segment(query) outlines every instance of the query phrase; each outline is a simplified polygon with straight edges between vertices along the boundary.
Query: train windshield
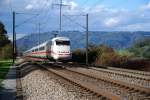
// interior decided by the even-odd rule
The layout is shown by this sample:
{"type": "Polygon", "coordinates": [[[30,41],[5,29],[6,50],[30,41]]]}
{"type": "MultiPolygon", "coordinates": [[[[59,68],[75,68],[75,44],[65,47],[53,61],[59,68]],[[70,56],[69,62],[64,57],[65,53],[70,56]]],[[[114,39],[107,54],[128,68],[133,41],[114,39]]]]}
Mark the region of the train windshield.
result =
{"type": "Polygon", "coordinates": [[[56,41],[56,45],[70,45],[70,41],[62,41],[58,40],[60,41],[56,41]]]}

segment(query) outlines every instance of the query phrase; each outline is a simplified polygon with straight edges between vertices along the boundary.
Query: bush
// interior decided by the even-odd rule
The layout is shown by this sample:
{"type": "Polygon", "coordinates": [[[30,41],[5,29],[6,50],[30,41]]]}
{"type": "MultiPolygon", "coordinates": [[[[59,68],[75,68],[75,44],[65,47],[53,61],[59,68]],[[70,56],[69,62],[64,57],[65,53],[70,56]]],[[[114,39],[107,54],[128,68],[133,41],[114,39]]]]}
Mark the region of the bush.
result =
{"type": "Polygon", "coordinates": [[[5,29],[5,28],[4,24],[0,21],[0,59],[11,59],[12,57],[12,48],[11,41],[8,39],[7,32],[5,29]]]}
{"type": "Polygon", "coordinates": [[[148,48],[144,50],[143,54],[142,54],[144,58],[150,59],[150,47],[148,47],[148,48]]]}
{"type": "Polygon", "coordinates": [[[77,49],[74,51],[73,50],[72,57],[72,61],[76,62],[85,63],[85,52],[83,50],[77,49]]]}
{"type": "Polygon", "coordinates": [[[0,49],[0,55],[1,53],[0,59],[11,59],[12,57],[12,45],[10,44],[5,45],[3,48],[0,49]]]}
{"type": "MultiPolygon", "coordinates": [[[[121,56],[116,53],[113,49],[103,45],[96,46],[92,45],[90,45],[89,48],[89,53],[88,55],[89,59],[89,63],[99,65],[115,66],[120,67],[125,66],[127,62],[129,57],[128,58],[128,54],[125,54],[127,53],[121,55],[121,56]]],[[[85,51],[83,50],[78,49],[74,51],[73,52],[73,61],[78,62],[86,63],[85,62],[85,51]]]]}
{"type": "Polygon", "coordinates": [[[7,35],[4,35],[0,34],[0,48],[6,45],[11,43],[10,39],[9,41],[7,35]]]}
{"type": "MultiPolygon", "coordinates": [[[[113,49],[103,45],[97,46],[91,45],[93,46],[89,46],[89,63],[99,65],[103,65],[116,67],[125,68],[141,70],[148,68],[150,68],[147,66],[150,66],[150,61],[147,59],[136,59],[133,55],[133,54],[127,51],[115,52],[113,49]]],[[[85,51],[83,50],[78,49],[74,51],[73,52],[73,58],[72,56],[73,61],[83,63],[85,63],[85,51]]],[[[148,56],[149,54],[149,50],[150,49],[146,49],[145,54],[142,55],[148,56]]]]}
{"type": "Polygon", "coordinates": [[[144,58],[150,59],[150,39],[149,38],[142,41],[139,41],[133,45],[133,46],[128,49],[129,51],[130,52],[134,54],[134,56],[144,58]]]}

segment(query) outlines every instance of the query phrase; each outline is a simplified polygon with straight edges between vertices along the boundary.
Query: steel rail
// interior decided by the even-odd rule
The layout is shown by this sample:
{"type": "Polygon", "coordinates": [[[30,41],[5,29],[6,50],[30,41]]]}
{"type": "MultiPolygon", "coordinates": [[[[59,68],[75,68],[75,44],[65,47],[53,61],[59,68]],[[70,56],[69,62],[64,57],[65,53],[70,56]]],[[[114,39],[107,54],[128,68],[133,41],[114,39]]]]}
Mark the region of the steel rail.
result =
{"type": "Polygon", "coordinates": [[[60,70],[53,69],[46,66],[44,66],[40,64],[40,66],[57,75],[67,80],[68,81],[72,82],[71,83],[79,85],[79,87],[83,87],[81,88],[91,91],[91,93],[97,95],[98,97],[101,96],[107,99],[114,100],[120,100],[120,97],[117,96],[111,93],[101,90],[98,88],[97,87],[97,86],[92,85],[86,82],[82,82],[78,80],[75,80],[75,79],[71,77],[66,74],[63,74],[65,73],[58,71],[60,70]]]}
{"type": "Polygon", "coordinates": [[[124,82],[117,80],[112,79],[108,77],[102,76],[98,76],[97,74],[97,76],[90,74],[92,75],[87,74],[83,72],[73,70],[69,68],[65,68],[68,70],[79,73],[85,75],[86,75],[93,78],[107,81],[114,83],[112,84],[117,84],[121,86],[129,89],[130,90],[131,89],[135,91],[137,91],[143,93],[149,94],[150,93],[150,89],[148,88],[143,87],[138,85],[132,84],[130,84],[126,82],[124,82]]]}
{"type": "Polygon", "coordinates": [[[148,72],[140,71],[141,73],[136,72],[138,71],[125,69],[117,68],[103,66],[99,66],[89,65],[82,64],[78,63],[80,64],[73,64],[75,65],[71,64],[66,64],[73,67],[74,66],[81,66],[86,67],[97,70],[102,70],[106,72],[107,71],[108,72],[112,72],[112,71],[116,73],[117,74],[123,75],[131,77],[135,77],[139,79],[150,81],[150,73],[148,72]]]}
{"type": "Polygon", "coordinates": [[[135,91],[137,91],[143,93],[150,94],[150,89],[148,88],[133,84],[130,84],[126,82],[123,82],[119,80],[115,80],[108,77],[102,76],[96,75],[98,76],[92,75],[92,72],[90,75],[85,73],[82,71],[82,72],[74,70],[68,67],[64,66],[60,64],[58,65],[59,64],[54,64],[57,66],[62,67],[73,72],[76,72],[81,74],[86,75],[93,78],[103,80],[110,82],[114,83],[112,84],[117,84],[123,87],[134,90],[135,91]]]}

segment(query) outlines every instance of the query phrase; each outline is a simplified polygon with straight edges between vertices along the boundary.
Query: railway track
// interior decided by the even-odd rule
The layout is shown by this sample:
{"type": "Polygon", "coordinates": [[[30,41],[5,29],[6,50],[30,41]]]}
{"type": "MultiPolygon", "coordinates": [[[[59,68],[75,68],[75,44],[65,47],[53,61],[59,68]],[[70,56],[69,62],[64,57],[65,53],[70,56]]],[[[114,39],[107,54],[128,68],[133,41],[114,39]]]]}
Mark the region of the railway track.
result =
{"type": "Polygon", "coordinates": [[[75,76],[73,77],[73,74],[71,75],[63,70],[65,69],[63,68],[58,68],[60,69],[56,68],[50,68],[47,66],[39,65],[45,68],[49,71],[59,76],[59,77],[63,77],[62,78],[67,80],[68,81],[72,84],[77,86],[83,90],[84,91],[85,89],[88,93],[93,94],[93,95],[98,97],[99,99],[97,100],[120,100],[119,97],[114,95],[110,93],[108,93],[104,91],[100,90],[95,86],[91,86],[90,84],[85,81],[86,82],[82,82],[80,78],[80,80],[75,79],[74,77],[77,77],[75,76]]]}
{"type": "MultiPolygon", "coordinates": [[[[127,76],[136,78],[142,80],[150,81],[150,76],[145,74],[141,74],[143,75],[139,74],[133,73],[121,71],[122,70],[116,70],[108,69],[104,69],[92,67],[90,67],[91,69],[99,71],[103,71],[117,74],[127,76]]],[[[130,69],[130,71],[131,71],[131,70],[130,69]]]]}
{"type": "Polygon", "coordinates": [[[97,75],[95,74],[93,74],[85,68],[70,68],[67,66],[66,66],[59,64],[60,65],[56,64],[55,65],[51,65],[52,66],[58,67],[59,65],[59,68],[55,68],[49,67],[50,65],[42,65],[41,66],[54,73],[64,78],[73,83],[78,85],[83,88],[88,90],[95,95],[105,97],[105,99],[118,100],[139,99],[148,99],[146,100],[150,99],[149,89],[147,88],[132,86],[129,84],[125,84],[127,83],[123,82],[115,80],[111,80],[110,78],[106,77],[100,77],[103,76],[97,73],[97,75]]]}
{"type": "MultiPolygon", "coordinates": [[[[147,77],[150,77],[150,72],[141,71],[137,70],[133,70],[129,69],[120,68],[105,66],[100,66],[92,65],[88,65],[90,68],[93,67],[99,69],[103,69],[101,68],[106,69],[118,72],[123,73],[134,75],[142,76],[147,77]]],[[[76,66],[80,65],[78,66],[83,66],[87,67],[88,66],[84,64],[80,64],[79,62],[79,64],[77,63],[73,65],[78,65],[76,66]]],[[[71,65],[71,64],[70,63],[70,65],[71,65]]],[[[149,78],[149,79],[150,79],[150,78],[149,78]]]]}
{"type": "MultiPolygon", "coordinates": [[[[81,65],[75,65],[67,64],[64,66],[68,66],[67,68],[71,68],[70,67],[75,68],[75,70],[88,72],[90,73],[94,73],[99,75],[104,76],[111,79],[116,80],[122,81],[135,86],[132,87],[138,86],[139,87],[149,88],[150,90],[150,77],[148,75],[144,75],[125,72],[123,71],[122,73],[122,71],[106,69],[102,68],[92,67],[89,66],[89,67],[81,65]],[[78,67],[81,66],[83,67],[78,67]]],[[[63,67],[64,65],[63,63],[62,65],[63,67]]]]}
{"type": "Polygon", "coordinates": [[[108,68],[112,70],[124,72],[131,73],[139,75],[149,76],[150,78],[150,72],[141,71],[135,70],[126,69],[120,68],[108,67],[108,68]]]}
{"type": "Polygon", "coordinates": [[[104,75],[105,75],[110,78],[113,79],[122,81],[126,82],[130,84],[134,84],[132,85],[137,86],[148,88],[150,89],[150,77],[145,75],[137,75],[125,72],[110,70],[97,68],[91,67],[90,69],[97,71],[104,75]]]}

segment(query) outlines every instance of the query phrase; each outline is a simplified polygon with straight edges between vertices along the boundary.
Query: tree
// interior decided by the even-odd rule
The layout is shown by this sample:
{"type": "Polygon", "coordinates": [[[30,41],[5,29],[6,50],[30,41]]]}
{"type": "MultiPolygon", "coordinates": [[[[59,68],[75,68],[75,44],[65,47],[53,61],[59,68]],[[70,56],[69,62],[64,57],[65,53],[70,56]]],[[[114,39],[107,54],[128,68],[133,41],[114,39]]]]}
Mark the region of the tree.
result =
{"type": "Polygon", "coordinates": [[[12,45],[10,40],[8,39],[7,32],[3,23],[0,21],[0,59],[8,59],[12,58],[12,45]]]}
{"type": "Polygon", "coordinates": [[[129,52],[133,53],[136,57],[141,57],[150,59],[150,38],[147,38],[147,39],[140,41],[136,43],[130,48],[129,47],[129,52]]]}
{"type": "Polygon", "coordinates": [[[7,33],[7,32],[3,23],[0,21],[0,35],[8,34],[7,33]]]}
{"type": "Polygon", "coordinates": [[[0,59],[11,59],[12,57],[12,45],[10,44],[5,45],[0,51],[0,55],[1,53],[0,59]]]}
{"type": "Polygon", "coordinates": [[[7,32],[3,23],[0,21],[0,48],[1,48],[7,44],[11,43],[11,42],[8,38],[6,34],[7,34],[7,32]]]}
{"type": "Polygon", "coordinates": [[[150,47],[147,47],[144,51],[143,53],[143,57],[150,59],[150,47]]]}

